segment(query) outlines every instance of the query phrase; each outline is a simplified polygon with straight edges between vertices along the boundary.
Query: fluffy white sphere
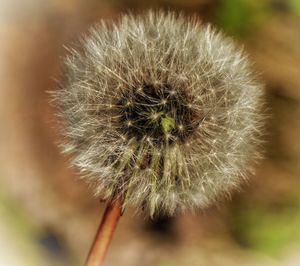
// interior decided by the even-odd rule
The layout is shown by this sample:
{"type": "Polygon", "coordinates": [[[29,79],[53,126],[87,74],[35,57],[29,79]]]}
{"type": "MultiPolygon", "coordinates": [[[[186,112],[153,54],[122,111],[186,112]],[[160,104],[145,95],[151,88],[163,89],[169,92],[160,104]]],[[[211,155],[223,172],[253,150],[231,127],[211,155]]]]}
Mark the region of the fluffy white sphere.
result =
{"type": "Polygon", "coordinates": [[[60,88],[54,94],[59,116],[63,125],[62,133],[65,137],[64,151],[73,155],[72,164],[78,167],[83,173],[83,177],[94,185],[95,193],[105,199],[109,199],[116,193],[124,194],[124,206],[135,205],[140,209],[146,209],[151,216],[159,212],[169,215],[197,208],[203,208],[215,202],[220,196],[228,194],[245,178],[254,162],[259,156],[258,150],[263,122],[262,109],[262,87],[256,80],[247,59],[233,41],[211,27],[200,23],[196,17],[187,17],[171,12],[150,12],[143,15],[124,15],[114,23],[102,22],[91,29],[89,33],[81,39],[78,48],[70,49],[65,61],[65,69],[60,88]]]}

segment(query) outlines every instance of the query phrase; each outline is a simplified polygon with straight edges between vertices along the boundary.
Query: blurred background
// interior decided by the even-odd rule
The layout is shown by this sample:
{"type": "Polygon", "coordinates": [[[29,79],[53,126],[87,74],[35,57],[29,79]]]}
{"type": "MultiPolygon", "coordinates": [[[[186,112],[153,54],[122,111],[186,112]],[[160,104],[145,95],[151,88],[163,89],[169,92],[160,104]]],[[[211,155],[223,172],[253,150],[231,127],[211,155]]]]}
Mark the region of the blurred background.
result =
{"type": "Polygon", "coordinates": [[[271,115],[267,125],[266,157],[257,169],[257,174],[242,188],[242,192],[234,194],[231,200],[212,208],[193,215],[180,216],[172,219],[161,217],[154,221],[149,221],[141,216],[134,215],[134,210],[128,209],[121,220],[107,258],[106,265],[135,266],[176,266],[180,265],[203,266],[233,266],[237,265],[292,266],[300,265],[300,0],[143,0],[4,0],[0,0],[0,180],[0,266],[78,266],[83,264],[104,208],[105,204],[94,198],[85,183],[80,181],[75,170],[69,168],[66,158],[60,154],[56,144],[60,138],[47,91],[55,87],[62,58],[66,52],[64,45],[68,46],[93,23],[102,19],[113,19],[122,12],[130,10],[140,12],[151,7],[183,11],[185,13],[196,13],[206,22],[212,22],[232,36],[245,47],[266,85],[267,96],[267,106],[271,115]]]}

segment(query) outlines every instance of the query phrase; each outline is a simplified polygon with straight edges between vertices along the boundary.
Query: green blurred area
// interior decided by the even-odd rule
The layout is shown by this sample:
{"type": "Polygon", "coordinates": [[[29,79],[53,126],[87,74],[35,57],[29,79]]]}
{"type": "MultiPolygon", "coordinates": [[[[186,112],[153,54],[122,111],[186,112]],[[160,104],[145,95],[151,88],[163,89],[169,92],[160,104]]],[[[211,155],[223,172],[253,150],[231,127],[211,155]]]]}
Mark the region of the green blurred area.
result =
{"type": "Polygon", "coordinates": [[[290,2],[291,8],[293,13],[299,17],[300,17],[300,1],[298,0],[290,0],[290,2]]]}
{"type": "Polygon", "coordinates": [[[299,198],[291,201],[281,203],[281,206],[264,206],[261,204],[253,205],[255,204],[250,205],[246,201],[245,205],[239,205],[239,208],[233,212],[233,219],[231,225],[235,230],[234,234],[238,241],[241,245],[254,250],[271,256],[280,257],[291,246],[300,242],[300,203],[299,198]]]}
{"type": "Polygon", "coordinates": [[[34,228],[30,222],[30,218],[18,204],[12,199],[3,193],[3,191],[0,191],[0,215],[1,219],[0,226],[0,231],[3,232],[3,228],[5,228],[5,234],[1,234],[1,238],[0,242],[1,250],[0,252],[2,260],[0,262],[6,261],[6,263],[13,265],[21,265],[25,266],[38,265],[51,265],[43,261],[44,259],[40,252],[36,238],[38,234],[37,230],[34,228]],[[10,249],[14,249],[14,254],[10,256],[10,249]]]}
{"type": "Polygon", "coordinates": [[[216,24],[223,29],[228,32],[235,35],[245,35],[250,31],[254,31],[256,27],[266,19],[270,10],[269,10],[267,1],[239,0],[221,0],[219,5],[217,5],[216,10],[215,16],[216,24]]]}
{"type": "Polygon", "coordinates": [[[275,1],[267,0],[256,1],[250,0],[219,0],[216,6],[215,11],[215,21],[218,26],[223,29],[227,32],[234,35],[239,36],[244,36],[255,31],[259,27],[266,23],[268,19],[272,19],[272,16],[276,15],[276,11],[286,12],[287,11],[298,16],[300,15],[300,1],[298,0],[275,1]]]}

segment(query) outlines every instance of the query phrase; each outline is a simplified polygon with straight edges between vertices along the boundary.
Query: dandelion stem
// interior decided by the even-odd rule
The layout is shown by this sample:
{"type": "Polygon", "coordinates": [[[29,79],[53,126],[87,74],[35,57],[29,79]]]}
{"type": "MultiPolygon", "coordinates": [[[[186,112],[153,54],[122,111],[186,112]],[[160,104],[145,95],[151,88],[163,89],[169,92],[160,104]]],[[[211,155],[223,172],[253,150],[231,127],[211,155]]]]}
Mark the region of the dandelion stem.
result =
{"type": "Polygon", "coordinates": [[[110,243],[112,239],[114,232],[118,222],[121,215],[121,209],[122,203],[120,197],[114,197],[110,202],[107,207],[105,211],[97,232],[93,243],[90,249],[86,262],[85,266],[102,266],[110,243]]]}

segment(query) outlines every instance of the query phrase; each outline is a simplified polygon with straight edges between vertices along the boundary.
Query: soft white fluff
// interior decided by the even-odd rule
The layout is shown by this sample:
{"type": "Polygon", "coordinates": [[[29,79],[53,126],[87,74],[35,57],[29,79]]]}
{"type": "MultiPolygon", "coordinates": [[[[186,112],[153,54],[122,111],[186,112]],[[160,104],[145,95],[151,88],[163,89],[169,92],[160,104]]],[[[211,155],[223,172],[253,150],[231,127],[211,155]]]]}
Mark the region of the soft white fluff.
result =
{"type": "Polygon", "coordinates": [[[258,148],[262,126],[262,86],[256,81],[247,59],[233,41],[211,27],[200,23],[196,17],[188,17],[172,12],[151,12],[141,15],[124,15],[114,23],[102,22],[91,29],[89,33],[81,39],[78,48],[70,49],[65,61],[65,69],[60,88],[53,95],[59,110],[58,114],[63,125],[62,133],[66,137],[63,145],[64,151],[73,155],[72,163],[82,171],[83,177],[94,185],[95,193],[106,199],[110,198],[116,193],[122,193],[124,197],[124,206],[135,205],[140,209],[146,209],[151,216],[161,212],[170,215],[188,210],[206,207],[223,195],[227,195],[240,184],[252,168],[253,162],[259,157],[258,148]]]}

